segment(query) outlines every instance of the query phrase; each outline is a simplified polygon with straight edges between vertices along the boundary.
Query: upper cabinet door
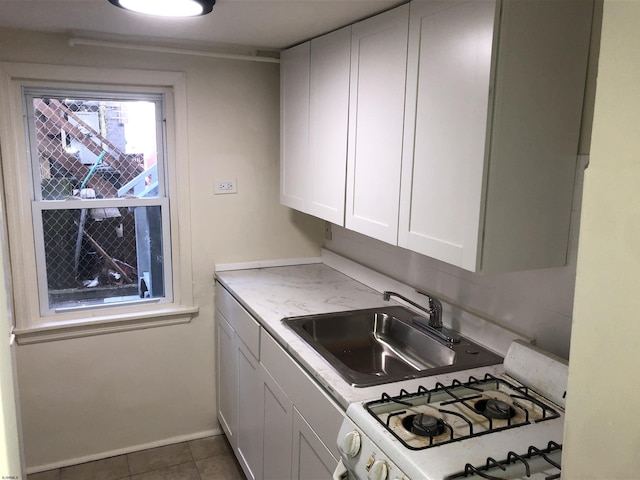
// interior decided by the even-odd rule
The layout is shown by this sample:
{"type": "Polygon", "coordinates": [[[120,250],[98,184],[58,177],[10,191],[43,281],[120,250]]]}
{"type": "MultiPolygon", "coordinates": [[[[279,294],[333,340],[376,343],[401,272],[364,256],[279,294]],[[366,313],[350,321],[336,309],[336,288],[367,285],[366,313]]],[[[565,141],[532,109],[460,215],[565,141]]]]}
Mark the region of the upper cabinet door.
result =
{"type": "Polygon", "coordinates": [[[489,108],[496,2],[492,0],[481,0],[470,2],[430,1],[415,1],[411,3],[404,147],[403,157],[400,220],[398,245],[470,270],[475,270],[482,212],[482,193],[489,108]]]}
{"type": "Polygon", "coordinates": [[[353,25],[351,45],[351,76],[349,106],[349,150],[348,157],[345,223],[347,228],[395,245],[397,242],[401,163],[402,156],[409,5],[407,4],[353,25]]]}
{"type": "Polygon", "coordinates": [[[593,2],[589,0],[566,0],[559,2],[544,0],[510,1],[481,0],[462,2],[417,0],[411,3],[409,37],[407,103],[402,175],[399,245],[468,270],[489,273],[561,266],[566,262],[591,28],[593,2]]]}
{"type": "Polygon", "coordinates": [[[344,219],[349,93],[349,74],[351,27],[349,26],[282,52],[281,59],[281,141],[280,200],[282,204],[342,226],[344,219]]]}
{"type": "Polygon", "coordinates": [[[566,263],[574,198],[574,191],[594,5],[593,0],[533,1],[506,1],[502,3],[500,32],[495,74],[489,169],[485,187],[485,206],[481,266],[483,273],[561,266],[566,263]]]}
{"type": "Polygon", "coordinates": [[[308,213],[343,227],[344,219],[349,91],[351,26],[349,26],[326,35],[311,40],[310,63],[309,143],[309,171],[312,180],[309,187],[310,203],[308,213]]]}
{"type": "Polygon", "coordinates": [[[281,53],[281,77],[280,89],[281,101],[280,105],[281,119],[280,134],[281,146],[280,161],[280,200],[281,204],[298,210],[305,211],[308,201],[306,197],[309,189],[309,177],[308,172],[309,158],[308,153],[309,117],[309,81],[310,59],[310,43],[306,42],[281,53]]]}

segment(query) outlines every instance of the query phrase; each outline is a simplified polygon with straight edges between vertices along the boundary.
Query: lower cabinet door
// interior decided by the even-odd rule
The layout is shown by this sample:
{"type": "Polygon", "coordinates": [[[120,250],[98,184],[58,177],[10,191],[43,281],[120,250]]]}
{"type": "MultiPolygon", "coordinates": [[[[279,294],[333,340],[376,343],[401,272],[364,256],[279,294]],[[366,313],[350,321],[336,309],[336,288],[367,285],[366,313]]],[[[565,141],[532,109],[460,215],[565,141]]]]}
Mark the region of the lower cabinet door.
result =
{"type": "Polygon", "coordinates": [[[332,478],[332,476],[338,461],[320,439],[294,406],[293,421],[293,437],[292,478],[298,480],[324,480],[332,478]]]}
{"type": "Polygon", "coordinates": [[[258,480],[262,478],[263,438],[263,424],[264,414],[262,388],[262,369],[260,364],[240,338],[236,336],[238,360],[238,417],[237,450],[240,463],[246,475],[249,480],[258,480]]]}
{"type": "Polygon", "coordinates": [[[235,332],[220,311],[216,311],[216,338],[217,360],[217,395],[218,417],[220,423],[232,447],[236,449],[238,403],[237,394],[237,359],[235,341],[235,332]]]}
{"type": "Polygon", "coordinates": [[[263,393],[264,415],[264,441],[263,476],[264,480],[291,480],[291,464],[293,445],[293,406],[292,402],[271,376],[267,370],[263,369],[263,393]]]}

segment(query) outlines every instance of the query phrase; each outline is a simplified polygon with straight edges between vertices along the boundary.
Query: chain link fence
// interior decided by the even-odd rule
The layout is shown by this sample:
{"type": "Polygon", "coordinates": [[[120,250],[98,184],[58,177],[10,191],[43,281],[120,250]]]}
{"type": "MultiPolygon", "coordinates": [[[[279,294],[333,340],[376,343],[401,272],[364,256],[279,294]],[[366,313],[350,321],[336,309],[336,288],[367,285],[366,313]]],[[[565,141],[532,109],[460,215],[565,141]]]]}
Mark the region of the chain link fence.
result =
{"type": "MultiPolygon", "coordinates": [[[[34,117],[32,137],[35,141],[39,162],[40,195],[42,200],[61,200],[69,197],[87,199],[115,199],[135,196],[153,197],[158,195],[156,169],[155,106],[153,102],[55,98],[42,96],[33,98],[33,111],[34,117]],[[146,138],[137,152],[126,135],[133,129],[139,131],[135,139],[146,138]],[[142,123],[133,119],[147,118],[142,123]],[[147,109],[146,116],[139,111],[147,109]]],[[[46,262],[46,272],[50,307],[55,308],[105,302],[110,298],[119,298],[139,295],[138,271],[140,234],[137,230],[136,211],[146,207],[128,208],[114,207],[102,208],[42,210],[42,224],[46,262]]]]}

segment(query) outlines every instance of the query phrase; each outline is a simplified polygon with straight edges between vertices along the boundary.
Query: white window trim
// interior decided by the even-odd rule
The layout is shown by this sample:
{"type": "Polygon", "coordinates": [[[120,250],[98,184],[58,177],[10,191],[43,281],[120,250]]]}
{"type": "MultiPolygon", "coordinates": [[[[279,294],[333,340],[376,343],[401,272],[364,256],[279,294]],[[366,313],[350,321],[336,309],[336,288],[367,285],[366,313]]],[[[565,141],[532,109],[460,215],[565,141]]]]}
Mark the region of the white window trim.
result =
{"type": "Polygon", "coordinates": [[[180,72],[126,70],[0,62],[0,143],[2,159],[2,182],[6,204],[5,218],[7,226],[14,300],[13,304],[18,342],[22,344],[187,322],[198,313],[198,307],[194,305],[192,279],[191,231],[187,118],[186,73],[180,72]],[[102,88],[117,92],[163,92],[166,98],[167,120],[166,134],[168,187],[171,200],[171,247],[173,278],[173,302],[160,304],[143,303],[129,306],[113,306],[105,308],[64,312],[51,316],[41,316],[39,307],[30,192],[31,181],[27,151],[22,94],[22,86],[74,89],[102,88]]]}

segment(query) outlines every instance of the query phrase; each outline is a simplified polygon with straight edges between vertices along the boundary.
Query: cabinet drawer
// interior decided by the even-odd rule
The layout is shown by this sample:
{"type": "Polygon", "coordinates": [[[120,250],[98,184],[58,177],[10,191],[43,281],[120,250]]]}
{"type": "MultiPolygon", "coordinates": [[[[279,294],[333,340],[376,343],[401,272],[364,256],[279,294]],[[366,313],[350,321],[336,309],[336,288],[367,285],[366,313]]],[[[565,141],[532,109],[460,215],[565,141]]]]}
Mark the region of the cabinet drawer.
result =
{"type": "Polygon", "coordinates": [[[315,382],[285,351],[270,335],[266,334],[261,337],[261,362],[265,368],[282,389],[290,398],[295,407],[318,436],[337,458],[336,440],[344,416],[343,412],[334,402],[315,382]]]}
{"type": "Polygon", "coordinates": [[[216,282],[216,290],[215,301],[216,307],[228,322],[256,359],[260,358],[259,354],[260,342],[260,327],[258,323],[223,286],[216,282]]]}

